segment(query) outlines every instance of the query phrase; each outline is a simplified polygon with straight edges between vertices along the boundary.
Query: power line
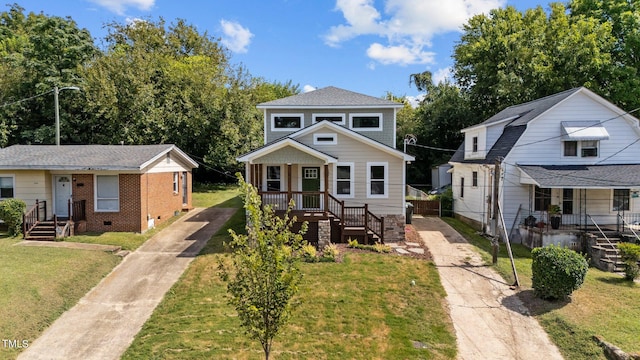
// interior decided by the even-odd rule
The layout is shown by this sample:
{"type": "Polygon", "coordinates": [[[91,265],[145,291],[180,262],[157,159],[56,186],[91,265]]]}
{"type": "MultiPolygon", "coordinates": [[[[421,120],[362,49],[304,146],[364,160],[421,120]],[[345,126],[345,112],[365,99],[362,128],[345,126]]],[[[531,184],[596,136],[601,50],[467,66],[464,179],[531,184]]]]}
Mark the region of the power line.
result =
{"type": "Polygon", "coordinates": [[[15,101],[10,103],[6,103],[2,105],[0,105],[0,108],[2,108],[13,105],[23,102],[25,102],[44,95],[54,92],[54,89],[38,94],[30,97],[15,101]]]}

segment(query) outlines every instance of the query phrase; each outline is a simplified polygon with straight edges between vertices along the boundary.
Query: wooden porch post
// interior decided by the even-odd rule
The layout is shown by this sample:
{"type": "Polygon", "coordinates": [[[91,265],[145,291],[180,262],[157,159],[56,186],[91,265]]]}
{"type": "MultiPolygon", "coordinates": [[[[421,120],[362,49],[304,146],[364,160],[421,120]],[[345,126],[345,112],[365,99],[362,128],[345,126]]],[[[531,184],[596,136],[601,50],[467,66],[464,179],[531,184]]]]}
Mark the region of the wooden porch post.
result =
{"type": "Polygon", "coordinates": [[[364,241],[367,246],[369,241],[368,236],[369,229],[368,224],[368,205],[369,204],[365,203],[364,208],[364,241]]]}
{"type": "Polygon", "coordinates": [[[328,194],[328,168],[329,170],[328,164],[324,164],[324,217],[328,216],[328,199],[329,201],[328,194]]]}
{"type": "Polygon", "coordinates": [[[288,163],[290,164],[287,164],[287,191],[288,201],[291,201],[292,197],[292,183],[291,185],[292,179],[292,164],[288,163]]]}

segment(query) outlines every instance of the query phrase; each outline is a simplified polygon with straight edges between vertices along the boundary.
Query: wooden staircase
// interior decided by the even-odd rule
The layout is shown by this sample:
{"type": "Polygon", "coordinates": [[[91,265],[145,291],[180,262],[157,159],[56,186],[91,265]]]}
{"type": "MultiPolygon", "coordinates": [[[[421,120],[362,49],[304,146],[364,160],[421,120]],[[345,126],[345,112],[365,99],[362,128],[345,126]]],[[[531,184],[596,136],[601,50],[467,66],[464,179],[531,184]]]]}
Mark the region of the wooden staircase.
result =
{"type": "Polygon", "coordinates": [[[48,221],[41,221],[36,223],[31,230],[26,233],[24,237],[25,240],[50,241],[55,241],[58,236],[56,229],[57,228],[61,229],[61,236],[64,235],[64,229],[69,227],[70,225],[68,220],[62,221],[57,221],[57,224],[52,220],[48,221]]]}
{"type": "MultiPolygon", "coordinates": [[[[46,201],[42,201],[36,200],[35,205],[23,215],[23,236],[24,240],[54,241],[57,239],[73,235],[74,229],[74,222],[70,219],[62,219],[54,215],[52,220],[46,220],[47,208],[46,201]]],[[[82,206],[82,216],[84,216],[84,202],[79,202],[82,206]]],[[[73,206],[70,200],[69,207],[73,206]]]]}

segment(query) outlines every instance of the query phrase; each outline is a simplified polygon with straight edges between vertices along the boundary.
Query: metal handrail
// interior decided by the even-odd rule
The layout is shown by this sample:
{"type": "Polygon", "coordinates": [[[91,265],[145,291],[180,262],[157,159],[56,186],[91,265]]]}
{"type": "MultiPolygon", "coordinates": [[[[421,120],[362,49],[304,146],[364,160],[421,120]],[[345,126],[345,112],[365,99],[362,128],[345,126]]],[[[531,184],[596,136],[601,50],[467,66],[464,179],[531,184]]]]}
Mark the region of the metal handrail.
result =
{"type": "Polygon", "coordinates": [[[506,225],[504,219],[503,213],[499,202],[497,202],[496,205],[498,208],[498,212],[501,223],[505,237],[505,242],[508,252],[510,259],[515,280],[514,286],[520,287],[520,284],[514,261],[513,255],[510,244],[509,236],[507,233],[506,225]]]}
{"type": "Polygon", "coordinates": [[[640,240],[640,236],[634,231],[630,224],[627,223],[627,222],[622,215],[618,214],[617,215],[623,222],[631,231],[638,240],[640,240]]]}
{"type": "MultiPolygon", "coordinates": [[[[609,239],[603,231],[598,225],[592,217],[588,214],[586,214],[586,215],[596,227],[598,230],[606,240],[610,246],[611,245],[614,250],[616,247],[609,239]]],[[[609,255],[605,252],[605,255],[607,259],[609,259],[609,255]]]]}

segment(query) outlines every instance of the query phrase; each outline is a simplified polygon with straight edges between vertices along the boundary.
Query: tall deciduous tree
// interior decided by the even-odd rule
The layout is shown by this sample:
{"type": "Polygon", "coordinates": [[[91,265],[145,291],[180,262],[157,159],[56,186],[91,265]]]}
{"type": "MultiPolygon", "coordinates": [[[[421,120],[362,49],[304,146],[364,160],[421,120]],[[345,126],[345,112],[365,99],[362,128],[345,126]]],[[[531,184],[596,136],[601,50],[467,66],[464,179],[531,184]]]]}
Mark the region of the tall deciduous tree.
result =
{"type": "Polygon", "coordinates": [[[540,6],[522,13],[510,6],[503,9],[494,9],[487,15],[475,15],[463,28],[463,34],[454,51],[454,75],[457,83],[465,93],[469,94],[473,112],[485,118],[511,105],[532,100],[574,87],[585,86],[601,94],[608,94],[613,64],[611,52],[615,40],[611,33],[611,25],[590,17],[571,16],[561,3],[552,3],[549,15],[540,6]]]}
{"type": "Polygon", "coordinates": [[[260,342],[265,354],[265,359],[269,359],[274,337],[288,320],[292,307],[292,299],[298,291],[298,284],[302,277],[298,267],[299,259],[295,253],[302,247],[302,235],[306,230],[306,222],[299,234],[291,230],[295,220],[288,215],[292,207],[292,202],[283,218],[276,216],[274,209],[268,205],[263,207],[255,187],[243,181],[242,177],[238,175],[241,188],[245,198],[244,207],[247,212],[247,234],[238,234],[231,230],[232,266],[221,261],[219,269],[222,279],[226,281],[230,304],[235,307],[242,325],[249,336],[260,342]]]}
{"type": "MultiPolygon", "coordinates": [[[[0,145],[19,143],[53,143],[55,134],[54,125],[54,106],[52,90],[55,86],[83,86],[80,69],[98,53],[89,32],[85,29],[80,29],[72,19],[31,13],[25,15],[23,8],[14,3],[6,12],[0,13],[0,103],[13,105],[0,107],[0,145]],[[29,101],[17,102],[30,97],[29,101]],[[45,95],[31,98],[39,94],[45,95]]],[[[60,98],[61,121],[65,123],[74,116],[72,103],[79,100],[79,94],[71,92],[60,98]]]]}

